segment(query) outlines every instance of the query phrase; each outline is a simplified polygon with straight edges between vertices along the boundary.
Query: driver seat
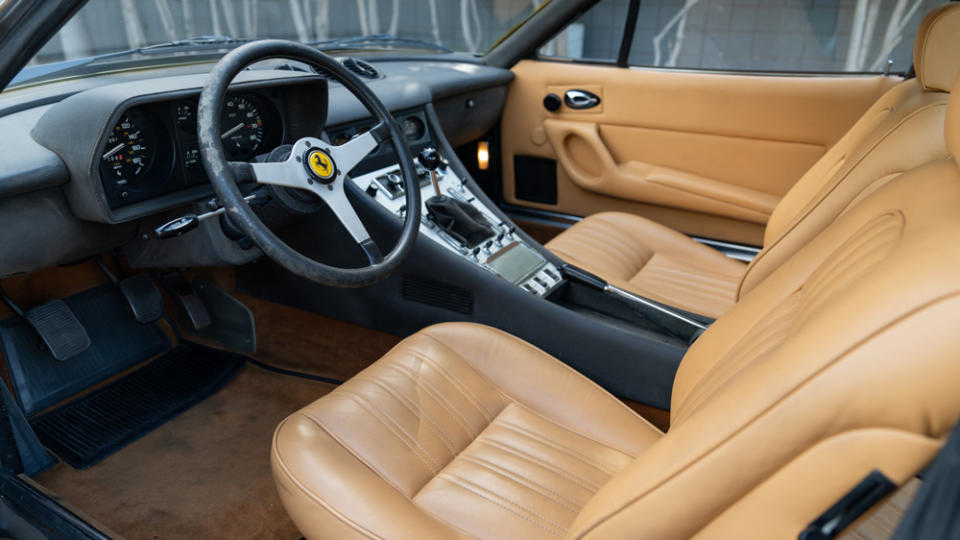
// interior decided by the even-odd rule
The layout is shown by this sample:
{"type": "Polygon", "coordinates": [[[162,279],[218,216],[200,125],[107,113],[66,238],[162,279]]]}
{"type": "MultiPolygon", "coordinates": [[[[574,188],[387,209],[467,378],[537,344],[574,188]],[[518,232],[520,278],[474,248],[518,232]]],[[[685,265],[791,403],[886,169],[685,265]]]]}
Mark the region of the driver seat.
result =
{"type": "MultiPolygon", "coordinates": [[[[875,469],[900,485],[931,461],[960,415],[960,341],[956,336],[960,297],[960,171],[955,160],[948,158],[908,171],[866,195],[717,320],[689,349],[675,377],[669,432],[662,433],[609,394],[548,354],[502,331],[474,324],[441,324],[416,333],[338,389],[282,421],[272,444],[272,468],[284,507],[306,538],[587,538],[592,539],[721,537],[792,538],[875,469]]],[[[960,92],[952,93],[946,133],[952,154],[960,153],[960,92]]]]}

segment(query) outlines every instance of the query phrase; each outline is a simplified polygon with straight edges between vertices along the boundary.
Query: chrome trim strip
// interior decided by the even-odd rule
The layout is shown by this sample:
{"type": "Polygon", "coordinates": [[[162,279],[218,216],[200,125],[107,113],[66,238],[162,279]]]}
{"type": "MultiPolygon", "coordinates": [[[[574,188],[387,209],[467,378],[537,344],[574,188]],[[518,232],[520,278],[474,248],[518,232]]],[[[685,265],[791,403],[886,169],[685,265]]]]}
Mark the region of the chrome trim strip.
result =
{"type": "Polygon", "coordinates": [[[748,263],[752,261],[761,250],[759,247],[745,245],[715,240],[695,236],[691,236],[693,240],[718,250],[731,258],[748,263]]]}
{"type": "Polygon", "coordinates": [[[610,292],[626,299],[636,302],[691,325],[702,330],[706,330],[706,326],[700,323],[663,307],[646,299],[608,283],[604,288],[604,292],[610,292]]]}

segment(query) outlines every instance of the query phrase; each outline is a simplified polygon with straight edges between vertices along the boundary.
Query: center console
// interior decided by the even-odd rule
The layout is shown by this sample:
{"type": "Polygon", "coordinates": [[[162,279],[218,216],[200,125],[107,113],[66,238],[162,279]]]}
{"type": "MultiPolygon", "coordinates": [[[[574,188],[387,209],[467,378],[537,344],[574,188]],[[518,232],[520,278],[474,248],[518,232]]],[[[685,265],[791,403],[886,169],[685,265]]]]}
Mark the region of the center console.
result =
{"type": "MultiPolygon", "coordinates": [[[[478,323],[502,329],[550,353],[616,395],[668,410],[675,370],[689,345],[709,322],[629,293],[562,261],[519,228],[484,194],[443,135],[435,110],[429,103],[422,110],[403,113],[423,118],[427,130],[409,146],[416,157],[421,203],[421,221],[418,240],[402,266],[383,282],[359,289],[341,289],[322,286],[294,276],[267,260],[244,266],[237,275],[241,292],[399,335],[407,335],[432,324],[454,321],[478,323]],[[435,145],[439,151],[433,159],[422,151],[435,145]]],[[[407,210],[402,178],[394,156],[381,149],[377,159],[367,160],[351,172],[348,196],[377,245],[390,246],[396,242],[407,210]]],[[[366,265],[366,259],[349,236],[328,234],[318,243],[315,231],[332,231],[340,227],[323,212],[311,214],[303,225],[280,231],[280,238],[306,256],[342,265],[366,265]]],[[[341,126],[332,130],[336,134],[345,129],[341,126]]]]}
{"type": "MultiPolygon", "coordinates": [[[[421,192],[421,221],[420,234],[469,262],[519,287],[530,294],[545,296],[554,291],[562,282],[561,272],[555,264],[549,261],[516,233],[516,226],[506,220],[501,219],[476,196],[467,185],[466,179],[461,177],[443,160],[431,171],[422,165],[423,157],[417,157],[417,170],[421,192]],[[489,229],[489,233],[469,242],[449,227],[444,227],[434,211],[428,209],[428,201],[439,195],[475,209],[474,215],[489,229]],[[432,176],[436,178],[435,186],[432,176]]],[[[351,178],[355,184],[389,212],[402,220],[407,210],[402,178],[398,166],[394,165],[351,178]]]]}

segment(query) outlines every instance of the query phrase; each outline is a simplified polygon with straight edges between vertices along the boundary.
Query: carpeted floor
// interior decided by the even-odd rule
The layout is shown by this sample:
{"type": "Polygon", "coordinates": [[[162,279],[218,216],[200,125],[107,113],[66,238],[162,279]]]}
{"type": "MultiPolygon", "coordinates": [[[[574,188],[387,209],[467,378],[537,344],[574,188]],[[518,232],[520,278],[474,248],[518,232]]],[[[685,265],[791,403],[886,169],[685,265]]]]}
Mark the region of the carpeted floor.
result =
{"type": "Polygon", "coordinates": [[[270,443],[275,426],[287,415],[332,390],[332,385],[276,374],[248,365],[220,392],[100,463],[86,470],[75,470],[62,463],[34,479],[117,533],[131,539],[161,540],[178,538],[262,538],[297,539],[301,536],[285,513],[276,494],[269,468],[270,443]]]}

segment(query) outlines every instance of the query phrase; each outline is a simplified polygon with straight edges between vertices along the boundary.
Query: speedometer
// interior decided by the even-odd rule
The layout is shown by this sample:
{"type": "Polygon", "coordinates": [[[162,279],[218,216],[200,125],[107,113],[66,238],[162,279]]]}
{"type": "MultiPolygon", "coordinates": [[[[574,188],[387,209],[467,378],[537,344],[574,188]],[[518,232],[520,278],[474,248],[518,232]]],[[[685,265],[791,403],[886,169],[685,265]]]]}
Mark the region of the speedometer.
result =
{"type": "Polygon", "coordinates": [[[221,117],[221,137],[224,149],[230,159],[239,160],[247,160],[255,155],[260,149],[264,141],[264,130],[263,119],[258,108],[250,97],[242,95],[230,97],[226,100],[221,117]]]}
{"type": "Polygon", "coordinates": [[[142,116],[134,109],[124,114],[113,128],[107,138],[102,160],[107,170],[117,186],[124,186],[137,180],[147,174],[155,160],[155,141],[142,116]]]}

